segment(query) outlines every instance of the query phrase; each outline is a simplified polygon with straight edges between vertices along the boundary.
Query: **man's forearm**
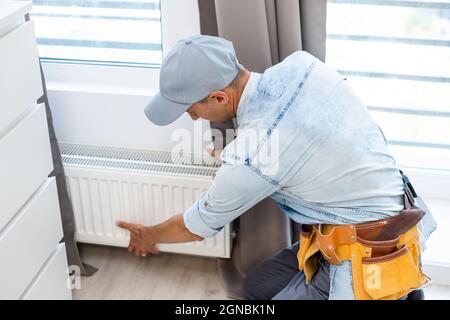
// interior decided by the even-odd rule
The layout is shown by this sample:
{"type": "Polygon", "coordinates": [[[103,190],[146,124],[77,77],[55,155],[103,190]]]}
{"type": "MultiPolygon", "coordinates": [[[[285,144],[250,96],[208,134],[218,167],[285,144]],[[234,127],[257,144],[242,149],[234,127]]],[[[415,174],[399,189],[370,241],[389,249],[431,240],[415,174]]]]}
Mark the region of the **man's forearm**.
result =
{"type": "Polygon", "coordinates": [[[146,242],[151,243],[180,243],[194,241],[199,240],[203,240],[203,238],[197,235],[190,232],[185,226],[182,214],[179,214],[159,224],[145,228],[145,233],[144,237],[146,242]]]}

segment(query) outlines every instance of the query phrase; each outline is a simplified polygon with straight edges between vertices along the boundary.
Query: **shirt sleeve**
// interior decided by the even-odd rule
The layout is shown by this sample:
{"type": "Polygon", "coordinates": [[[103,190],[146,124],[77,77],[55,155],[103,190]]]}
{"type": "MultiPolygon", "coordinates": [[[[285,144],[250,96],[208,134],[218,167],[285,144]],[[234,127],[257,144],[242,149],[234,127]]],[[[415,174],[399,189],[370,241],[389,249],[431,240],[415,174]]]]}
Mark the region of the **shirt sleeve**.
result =
{"type": "Polygon", "coordinates": [[[276,184],[267,180],[247,165],[242,164],[236,165],[232,165],[224,163],[219,169],[208,191],[204,192],[200,197],[183,215],[185,225],[190,232],[205,238],[213,236],[223,228],[223,226],[232,221],[257,203],[278,190],[280,187],[276,184]]]}

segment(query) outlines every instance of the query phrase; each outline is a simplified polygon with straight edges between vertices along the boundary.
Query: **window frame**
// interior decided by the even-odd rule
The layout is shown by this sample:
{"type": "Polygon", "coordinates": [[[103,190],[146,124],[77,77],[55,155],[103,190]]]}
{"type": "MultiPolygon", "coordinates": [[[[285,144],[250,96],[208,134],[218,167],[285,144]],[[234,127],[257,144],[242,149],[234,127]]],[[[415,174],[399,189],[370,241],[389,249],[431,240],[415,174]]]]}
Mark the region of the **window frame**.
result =
{"type": "MultiPolygon", "coordinates": [[[[391,139],[388,138],[389,146],[401,166],[405,166],[414,169],[423,170],[431,172],[438,170],[447,173],[450,167],[446,161],[450,159],[450,153],[443,159],[430,158],[430,156],[420,154],[411,160],[411,152],[410,148],[414,147],[423,149],[425,153],[428,148],[432,148],[432,143],[422,143],[391,139]]],[[[418,43],[427,45],[433,42],[433,45],[444,46],[450,49],[449,40],[438,40],[400,37],[385,35],[381,36],[373,35],[359,35],[335,33],[334,30],[327,30],[326,40],[348,40],[357,41],[363,43],[377,43],[375,42],[409,44],[418,43]]],[[[446,1],[394,0],[327,0],[328,4],[358,5],[368,5],[388,7],[450,10],[450,2],[446,1]]],[[[387,79],[410,80],[433,82],[448,83],[449,77],[412,75],[388,73],[371,71],[352,70],[340,69],[340,67],[331,65],[343,76],[348,77],[363,77],[369,79],[387,79]]],[[[388,112],[399,114],[403,113],[412,116],[422,116],[425,114],[411,113],[406,113],[406,108],[396,111],[394,107],[368,106],[371,111],[388,112]]],[[[436,155],[442,147],[437,143],[436,155]]],[[[423,110],[410,110],[425,113],[423,110]]],[[[450,202],[450,193],[446,197],[450,202]]],[[[438,112],[429,112],[428,116],[432,113],[440,113],[438,112]]],[[[447,117],[448,112],[442,112],[447,117]]]]}
{"type": "MultiPolygon", "coordinates": [[[[136,66],[116,64],[96,64],[79,62],[59,61],[51,61],[42,59],[42,66],[46,79],[47,86],[48,90],[65,91],[97,92],[103,94],[125,94],[151,96],[158,90],[159,84],[159,66],[136,65],[136,66]]],[[[198,6],[196,0],[185,0],[181,1],[173,0],[161,0],[161,21],[162,43],[162,54],[164,58],[178,39],[194,34],[200,34],[198,6]]]]}

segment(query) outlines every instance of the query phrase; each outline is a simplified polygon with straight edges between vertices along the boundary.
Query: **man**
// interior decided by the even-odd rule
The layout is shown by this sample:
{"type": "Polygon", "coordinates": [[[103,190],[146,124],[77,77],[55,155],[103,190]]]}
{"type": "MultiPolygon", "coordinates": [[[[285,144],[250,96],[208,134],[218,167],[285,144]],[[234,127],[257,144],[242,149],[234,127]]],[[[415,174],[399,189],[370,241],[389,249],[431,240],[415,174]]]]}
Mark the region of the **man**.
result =
{"type": "MultiPolygon", "coordinates": [[[[139,256],[157,252],[156,244],[196,241],[213,236],[225,225],[268,196],[276,200],[282,211],[295,221],[304,225],[314,225],[317,237],[324,226],[339,225],[352,228],[371,221],[391,222],[388,218],[398,216],[405,207],[405,182],[386,146],[383,135],[363,104],[339,74],[305,52],[295,52],[280,63],[268,69],[262,74],[247,71],[237,60],[231,43],[221,38],[206,36],[193,36],[178,42],[165,59],[161,67],[160,91],[150,102],[145,110],[147,117],[157,125],[167,125],[187,112],[193,120],[201,118],[215,122],[225,122],[236,117],[238,129],[237,137],[225,147],[220,157],[223,162],[211,186],[189,210],[155,226],[145,226],[119,221],[118,225],[131,231],[129,250],[139,256]]],[[[351,261],[333,262],[319,242],[305,237],[302,241],[303,250],[313,250],[316,243],[320,246],[304,260],[298,243],[278,253],[264,262],[248,275],[245,286],[247,299],[354,299],[358,290],[352,287],[352,273],[355,278],[359,273],[351,261]],[[299,264],[305,266],[300,271],[299,264]]],[[[386,291],[384,297],[402,297],[409,292],[400,288],[393,293],[386,291]]],[[[424,282],[422,273],[410,276],[418,281],[404,285],[420,287],[424,282]]],[[[389,247],[395,257],[403,253],[393,247],[389,247]]],[[[368,288],[366,297],[379,297],[368,288]]],[[[413,216],[412,228],[421,217],[413,216]]],[[[355,245],[356,234],[352,234],[352,249],[355,245]]],[[[427,229],[424,238],[431,232],[432,227],[427,229]]],[[[373,252],[379,250],[375,242],[373,252]]],[[[364,247],[371,252],[373,247],[364,247]]]]}

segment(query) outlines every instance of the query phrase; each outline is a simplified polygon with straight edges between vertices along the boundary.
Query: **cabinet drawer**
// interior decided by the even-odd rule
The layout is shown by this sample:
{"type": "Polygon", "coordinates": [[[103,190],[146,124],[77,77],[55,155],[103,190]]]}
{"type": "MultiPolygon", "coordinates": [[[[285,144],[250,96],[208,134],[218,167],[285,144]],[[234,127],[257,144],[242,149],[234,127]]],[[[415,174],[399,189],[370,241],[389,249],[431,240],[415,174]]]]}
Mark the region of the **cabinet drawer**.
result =
{"type": "Polygon", "coordinates": [[[4,136],[0,140],[0,193],[1,197],[0,206],[0,231],[45,180],[53,168],[48,130],[44,105],[43,104],[34,108],[31,113],[16,126],[4,136]]]}
{"type": "Polygon", "coordinates": [[[21,1],[23,2],[15,1],[0,1],[0,38],[4,35],[14,29],[25,21],[25,15],[31,11],[32,5],[31,1],[21,1]]]}
{"type": "Polygon", "coordinates": [[[64,243],[60,243],[54,252],[48,260],[32,283],[23,295],[21,299],[28,300],[71,300],[72,296],[68,281],[69,277],[65,247],[64,243]]]}
{"type": "Polygon", "coordinates": [[[0,299],[18,299],[27,287],[54,250],[56,246],[63,237],[62,227],[55,178],[49,178],[39,189],[14,218],[3,230],[0,234],[0,299]]]}
{"type": "Polygon", "coordinates": [[[38,99],[43,93],[40,71],[38,54],[34,32],[33,22],[31,21],[24,24],[0,38],[0,137],[6,128],[23,114],[27,109],[31,109],[38,99]]]}

